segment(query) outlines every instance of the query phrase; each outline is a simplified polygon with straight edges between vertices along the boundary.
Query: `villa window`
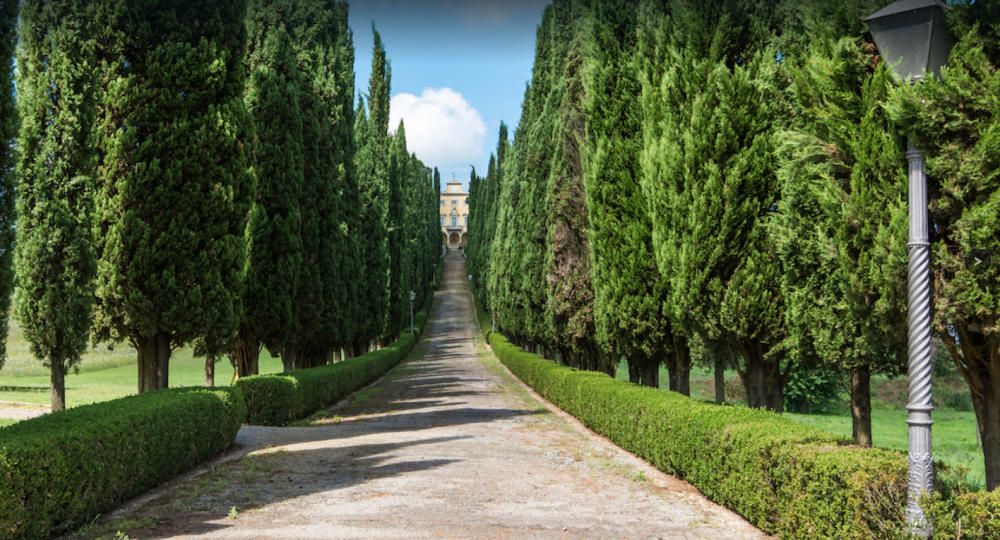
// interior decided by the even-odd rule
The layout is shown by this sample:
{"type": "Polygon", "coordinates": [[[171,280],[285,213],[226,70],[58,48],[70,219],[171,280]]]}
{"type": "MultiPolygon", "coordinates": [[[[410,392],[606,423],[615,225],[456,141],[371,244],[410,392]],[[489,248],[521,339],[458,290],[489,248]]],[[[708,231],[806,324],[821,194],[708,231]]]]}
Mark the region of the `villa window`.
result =
{"type": "Polygon", "coordinates": [[[457,227],[457,216],[452,216],[451,221],[451,226],[453,227],[457,227]]]}
{"type": "Polygon", "coordinates": [[[443,215],[441,216],[440,217],[440,225],[443,226],[445,225],[445,216],[443,215]]]}
{"type": "Polygon", "coordinates": [[[452,199],[451,202],[452,206],[457,206],[457,199],[452,199]]]}

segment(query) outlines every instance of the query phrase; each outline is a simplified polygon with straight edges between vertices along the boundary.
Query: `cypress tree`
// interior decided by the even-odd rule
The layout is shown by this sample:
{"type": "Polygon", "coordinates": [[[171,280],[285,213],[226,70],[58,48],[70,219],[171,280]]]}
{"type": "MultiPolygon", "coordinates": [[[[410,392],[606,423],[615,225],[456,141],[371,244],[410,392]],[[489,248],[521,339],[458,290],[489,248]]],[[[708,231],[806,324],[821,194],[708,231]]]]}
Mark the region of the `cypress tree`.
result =
{"type": "Polygon", "coordinates": [[[545,306],[554,346],[558,348],[564,361],[583,369],[598,370],[613,374],[618,363],[599,353],[594,337],[594,320],[593,316],[594,288],[591,281],[590,246],[586,235],[589,224],[580,145],[585,136],[584,100],[585,96],[582,78],[583,58],[583,45],[579,33],[573,37],[565,62],[563,74],[555,91],[561,95],[556,118],[556,137],[553,141],[551,170],[546,188],[546,211],[548,222],[548,231],[545,267],[548,296],[545,306]]]}
{"type": "Polygon", "coordinates": [[[6,361],[6,343],[10,310],[10,299],[13,286],[13,273],[12,268],[14,245],[14,190],[15,178],[14,171],[15,159],[13,150],[15,137],[18,129],[13,85],[14,65],[13,59],[17,37],[16,29],[18,13],[18,2],[3,2],[0,6],[0,60],[3,64],[2,77],[0,81],[0,369],[6,361]]]}
{"type": "Polygon", "coordinates": [[[484,209],[481,226],[482,244],[480,258],[480,274],[482,282],[479,292],[481,296],[483,305],[486,309],[492,311],[489,291],[487,286],[489,276],[493,274],[492,259],[496,235],[498,216],[501,204],[500,200],[501,187],[505,169],[503,165],[506,160],[509,146],[507,125],[501,122],[498,134],[498,143],[493,176],[487,181],[487,192],[484,198],[484,209]]]}
{"type": "Polygon", "coordinates": [[[325,0],[297,5],[288,24],[296,52],[302,89],[300,104],[303,124],[304,160],[303,187],[299,204],[301,219],[300,237],[303,244],[303,258],[296,290],[293,340],[286,343],[282,358],[286,370],[317,366],[328,362],[344,333],[340,280],[344,279],[337,260],[341,250],[350,253],[350,247],[345,245],[340,227],[341,209],[340,193],[348,173],[346,159],[350,159],[352,143],[343,137],[354,126],[349,113],[340,109],[346,100],[343,85],[348,82],[342,72],[348,51],[342,46],[348,32],[346,24],[346,4],[336,0],[325,0]],[[337,150],[340,144],[349,145],[345,150],[337,150]]]}
{"type": "Polygon", "coordinates": [[[287,16],[287,2],[256,0],[249,7],[246,65],[248,78],[244,101],[255,126],[256,140],[251,154],[256,183],[256,190],[247,225],[244,299],[246,306],[237,339],[231,348],[230,354],[237,377],[257,374],[259,353],[263,345],[278,356],[292,335],[296,293],[295,288],[302,259],[301,223],[299,209],[303,179],[303,135],[299,99],[301,93],[296,61],[291,40],[282,22],[287,16]]]}
{"type": "Polygon", "coordinates": [[[20,120],[17,202],[18,214],[16,262],[19,297],[16,311],[33,354],[50,369],[52,411],[66,409],[65,374],[79,363],[81,353],[86,349],[93,302],[92,284],[96,270],[91,224],[96,154],[92,131],[96,114],[95,90],[96,85],[91,3],[84,0],[53,2],[26,0],[21,4],[20,44],[18,50],[18,104],[20,120]]]}
{"type": "Polygon", "coordinates": [[[386,223],[388,260],[388,304],[389,308],[387,332],[390,339],[396,339],[403,327],[404,313],[408,308],[403,304],[407,293],[403,289],[403,259],[404,255],[403,244],[405,222],[403,212],[403,178],[407,173],[409,158],[406,147],[405,127],[402,120],[388,142],[387,190],[386,194],[387,206],[386,223]]]}
{"type": "Polygon", "coordinates": [[[750,406],[782,409],[782,389],[790,366],[781,350],[783,306],[776,287],[781,273],[766,230],[766,217],[777,201],[772,122],[781,111],[774,81],[776,68],[773,53],[762,49],[770,33],[767,3],[738,4],[720,0],[707,3],[672,3],[670,22],[661,10],[647,46],[663,57],[646,60],[643,79],[644,148],[642,158],[642,186],[647,198],[657,265],[667,284],[666,309],[676,331],[721,343],[738,353],[742,363],[735,364],[747,390],[750,406]]]}
{"type": "Polygon", "coordinates": [[[364,272],[361,277],[364,281],[366,316],[366,330],[360,334],[358,348],[365,348],[372,342],[383,342],[387,333],[389,307],[388,276],[389,262],[387,236],[388,196],[387,142],[391,73],[379,32],[374,31],[372,66],[369,84],[367,117],[360,99],[355,125],[355,136],[358,148],[355,158],[356,170],[360,194],[361,221],[365,224],[365,232],[361,252],[364,258],[364,272]]]}
{"type": "Polygon", "coordinates": [[[639,181],[639,155],[641,151],[641,112],[637,106],[640,89],[636,68],[637,12],[631,2],[596,2],[588,21],[589,49],[585,83],[587,87],[587,143],[584,149],[584,179],[586,183],[595,291],[594,313],[597,339],[606,353],[616,359],[623,356],[628,360],[630,381],[658,387],[659,364],[665,359],[677,360],[668,363],[671,390],[689,394],[689,358],[684,338],[671,332],[670,323],[663,310],[666,289],[653,256],[651,227],[639,181]]]}
{"type": "MultiPolygon", "coordinates": [[[[931,187],[929,210],[935,329],[969,387],[981,437],[985,462],[987,490],[1000,488],[1000,379],[1000,334],[996,331],[1000,316],[1000,142],[1000,58],[995,47],[1000,13],[993,12],[994,19],[984,18],[963,36],[953,50],[948,65],[940,80],[929,80],[912,87],[895,87],[891,101],[894,118],[913,132],[926,157],[926,168],[931,187]]],[[[982,16],[992,14],[985,10],[970,14],[982,16]]]]}
{"type": "Polygon", "coordinates": [[[792,350],[798,358],[818,357],[824,364],[851,373],[851,405],[855,442],[864,446],[872,445],[870,385],[871,373],[898,374],[905,366],[905,308],[907,209],[903,144],[881,106],[893,84],[889,71],[864,52],[857,39],[846,38],[838,42],[820,42],[801,67],[790,70],[793,83],[790,88],[798,115],[795,126],[781,134],[779,178],[782,184],[782,199],[772,225],[783,266],[782,294],[789,306],[785,323],[791,338],[792,350]]]}
{"type": "Polygon", "coordinates": [[[102,4],[102,55],[104,95],[99,118],[101,158],[96,213],[96,230],[98,263],[95,331],[97,340],[130,340],[139,353],[139,392],[168,387],[169,363],[171,348],[197,340],[212,345],[229,343],[241,318],[242,271],[245,260],[243,238],[253,186],[244,150],[249,122],[242,101],[244,82],[244,2],[156,0],[137,5],[102,4]]]}

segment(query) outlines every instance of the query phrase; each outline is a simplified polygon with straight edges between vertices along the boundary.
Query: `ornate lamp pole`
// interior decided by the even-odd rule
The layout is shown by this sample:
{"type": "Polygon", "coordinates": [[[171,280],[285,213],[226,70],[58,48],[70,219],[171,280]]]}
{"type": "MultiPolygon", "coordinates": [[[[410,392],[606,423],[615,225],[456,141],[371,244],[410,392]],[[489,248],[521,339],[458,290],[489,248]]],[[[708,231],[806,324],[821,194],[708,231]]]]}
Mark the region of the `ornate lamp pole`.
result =
{"type": "Polygon", "coordinates": [[[410,312],[411,326],[410,330],[412,334],[415,334],[414,315],[414,302],[416,298],[416,294],[413,290],[409,291],[410,312]]]}
{"type": "MultiPolygon", "coordinates": [[[[914,536],[928,539],[932,534],[932,527],[919,505],[920,497],[933,489],[933,468],[931,438],[932,419],[931,382],[932,367],[931,328],[932,311],[927,186],[923,156],[912,136],[906,156],[909,166],[908,362],[909,390],[908,408],[909,460],[907,518],[914,536]]],[[[947,60],[952,44],[944,16],[947,5],[938,0],[899,0],[866,18],[873,38],[883,59],[890,64],[897,80],[908,83],[918,83],[929,74],[936,75],[947,60]]]]}

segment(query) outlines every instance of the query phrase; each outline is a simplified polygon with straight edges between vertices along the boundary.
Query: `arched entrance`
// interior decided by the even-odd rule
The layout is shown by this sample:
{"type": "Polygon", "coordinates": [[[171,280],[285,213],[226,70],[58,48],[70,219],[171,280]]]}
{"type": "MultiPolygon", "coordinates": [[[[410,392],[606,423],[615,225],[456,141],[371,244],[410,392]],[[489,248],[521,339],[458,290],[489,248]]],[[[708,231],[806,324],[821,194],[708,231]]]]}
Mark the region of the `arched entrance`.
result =
{"type": "Polygon", "coordinates": [[[456,249],[460,246],[461,238],[458,232],[450,232],[448,240],[448,247],[451,249],[456,249]]]}
{"type": "Polygon", "coordinates": [[[463,233],[461,236],[461,245],[463,248],[467,247],[468,243],[468,233],[463,233]]]}

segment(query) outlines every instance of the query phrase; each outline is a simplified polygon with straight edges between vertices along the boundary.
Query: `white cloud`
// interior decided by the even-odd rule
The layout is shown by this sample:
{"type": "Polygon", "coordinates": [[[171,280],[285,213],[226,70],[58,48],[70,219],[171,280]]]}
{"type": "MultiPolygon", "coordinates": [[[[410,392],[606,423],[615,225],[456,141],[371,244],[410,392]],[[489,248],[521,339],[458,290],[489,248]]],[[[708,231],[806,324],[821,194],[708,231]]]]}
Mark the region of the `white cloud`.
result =
{"type": "Polygon", "coordinates": [[[462,168],[470,164],[478,164],[484,155],[484,146],[486,127],[478,111],[458,92],[449,88],[425,89],[420,96],[404,93],[393,96],[390,105],[390,129],[395,130],[402,118],[404,123],[408,148],[429,167],[437,166],[443,169],[462,168]]]}

